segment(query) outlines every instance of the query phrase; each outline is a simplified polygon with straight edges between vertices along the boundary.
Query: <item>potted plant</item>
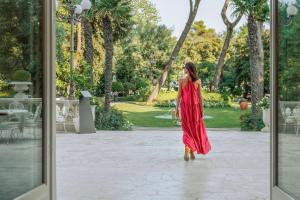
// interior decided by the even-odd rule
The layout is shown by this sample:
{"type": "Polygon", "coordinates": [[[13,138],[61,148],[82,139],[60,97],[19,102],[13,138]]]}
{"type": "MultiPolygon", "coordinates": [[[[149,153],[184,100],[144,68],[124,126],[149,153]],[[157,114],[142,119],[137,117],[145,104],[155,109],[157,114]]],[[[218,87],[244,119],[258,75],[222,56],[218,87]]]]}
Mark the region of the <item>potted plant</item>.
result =
{"type": "Polygon", "coordinates": [[[248,102],[245,98],[241,98],[239,101],[240,109],[243,110],[247,110],[248,108],[248,102]]]}
{"type": "Polygon", "coordinates": [[[14,86],[14,90],[18,93],[14,96],[17,98],[25,98],[29,97],[24,93],[30,88],[28,86],[32,84],[31,81],[31,76],[30,72],[27,71],[22,69],[18,69],[12,74],[11,79],[12,80],[9,84],[14,86]]]}
{"type": "Polygon", "coordinates": [[[265,132],[269,132],[270,130],[270,98],[268,96],[264,96],[257,104],[258,107],[262,109],[263,113],[263,123],[264,121],[265,126],[261,131],[265,132]]]}

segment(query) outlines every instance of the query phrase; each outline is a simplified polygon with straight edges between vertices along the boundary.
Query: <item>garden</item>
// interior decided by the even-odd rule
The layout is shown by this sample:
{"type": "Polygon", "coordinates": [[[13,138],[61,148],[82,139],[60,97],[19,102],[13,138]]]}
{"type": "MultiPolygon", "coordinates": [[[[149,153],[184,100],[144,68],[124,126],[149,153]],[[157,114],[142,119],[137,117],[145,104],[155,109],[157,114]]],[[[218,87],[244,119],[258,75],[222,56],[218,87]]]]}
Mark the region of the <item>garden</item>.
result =
{"type": "MultiPolygon", "coordinates": [[[[80,91],[89,91],[93,96],[91,103],[96,105],[95,124],[97,129],[116,130],[114,129],[129,130],[134,126],[143,127],[173,127],[180,126],[180,122],[174,118],[174,103],[178,88],[178,80],[182,77],[184,64],[188,61],[195,63],[199,77],[201,78],[205,111],[204,119],[207,127],[212,128],[240,128],[244,130],[259,130],[264,127],[262,110],[269,105],[262,106],[261,102],[265,95],[270,93],[269,82],[269,74],[270,58],[269,49],[270,31],[264,24],[268,23],[269,9],[267,1],[258,0],[253,3],[243,0],[225,0],[223,7],[219,12],[226,29],[221,33],[211,28],[207,27],[206,22],[196,19],[197,12],[201,12],[199,5],[204,2],[197,0],[189,1],[190,9],[182,11],[189,13],[185,26],[180,36],[174,36],[173,29],[161,23],[161,15],[155,5],[149,0],[96,0],[88,1],[58,0],[56,12],[57,19],[56,28],[56,81],[57,97],[71,100],[80,98],[80,91]],[[247,19],[245,23],[236,27],[243,17],[247,19]],[[254,32],[259,37],[253,37],[254,32]]],[[[5,12],[0,17],[9,22],[0,31],[8,35],[2,39],[6,40],[16,47],[15,51],[4,51],[6,43],[0,42],[1,56],[13,59],[4,59],[5,63],[0,63],[1,71],[0,78],[1,98],[16,96],[16,92],[10,82],[19,81],[36,83],[39,78],[38,69],[38,60],[32,60],[26,53],[36,51],[23,44],[25,38],[17,38],[14,33],[10,34],[8,30],[18,26],[26,28],[26,24],[19,24],[14,21],[9,21],[11,13],[5,12]],[[3,67],[8,65],[13,66],[13,75],[3,67]]],[[[35,94],[40,93],[41,85],[36,85],[26,93],[35,94]]],[[[11,9],[17,5],[11,4],[11,9]]]]}

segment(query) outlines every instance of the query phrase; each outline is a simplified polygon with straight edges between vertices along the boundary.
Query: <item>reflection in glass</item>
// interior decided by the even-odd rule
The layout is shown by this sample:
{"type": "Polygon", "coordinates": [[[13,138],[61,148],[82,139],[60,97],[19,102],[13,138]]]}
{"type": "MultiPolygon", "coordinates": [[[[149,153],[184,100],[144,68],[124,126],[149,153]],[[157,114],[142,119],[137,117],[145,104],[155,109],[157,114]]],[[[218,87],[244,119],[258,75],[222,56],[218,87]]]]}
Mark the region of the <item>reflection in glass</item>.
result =
{"type": "Polygon", "coordinates": [[[29,0],[13,1],[0,1],[0,95],[0,195],[0,200],[11,200],[29,191],[42,184],[42,45],[42,29],[41,25],[42,7],[42,0],[29,0]]]}
{"type": "Polygon", "coordinates": [[[292,1],[280,1],[279,8],[279,17],[280,21],[279,34],[279,50],[280,54],[279,59],[279,82],[278,86],[279,96],[279,101],[278,105],[279,109],[278,116],[279,121],[278,128],[279,132],[278,143],[278,183],[279,187],[296,199],[300,200],[300,130],[300,12],[294,9],[300,6],[300,1],[294,1],[294,6],[291,6],[292,1]]]}

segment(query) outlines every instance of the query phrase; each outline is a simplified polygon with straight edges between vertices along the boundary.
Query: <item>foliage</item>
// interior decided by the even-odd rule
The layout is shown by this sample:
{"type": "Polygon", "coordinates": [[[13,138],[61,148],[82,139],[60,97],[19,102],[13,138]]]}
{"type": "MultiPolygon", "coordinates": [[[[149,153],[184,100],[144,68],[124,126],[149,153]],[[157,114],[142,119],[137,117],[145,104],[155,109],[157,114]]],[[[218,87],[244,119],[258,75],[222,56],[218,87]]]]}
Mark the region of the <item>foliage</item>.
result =
{"type": "MultiPolygon", "coordinates": [[[[300,85],[299,81],[300,67],[300,56],[299,58],[300,51],[299,47],[300,41],[299,37],[300,31],[300,13],[298,8],[298,13],[294,16],[293,21],[289,26],[285,25],[289,23],[289,18],[287,15],[287,6],[289,5],[283,2],[279,4],[280,14],[279,18],[280,24],[281,29],[279,35],[280,35],[279,40],[280,49],[281,49],[279,57],[279,75],[280,73],[278,86],[279,92],[279,99],[282,101],[300,101],[300,95],[294,95],[300,93],[300,85]]],[[[294,3],[299,9],[300,1],[298,0],[294,3]]]]}
{"type": "Polygon", "coordinates": [[[262,114],[260,113],[258,113],[254,115],[250,113],[246,113],[242,115],[241,114],[240,120],[241,130],[244,131],[260,131],[264,126],[262,118],[262,114]]]}
{"type": "Polygon", "coordinates": [[[41,36],[41,32],[42,6],[41,1],[28,0],[26,1],[2,1],[0,7],[0,20],[1,24],[0,33],[0,72],[3,77],[3,80],[9,80],[12,72],[18,69],[23,69],[27,71],[31,74],[33,82],[36,82],[33,86],[33,93],[39,92],[41,86],[40,75],[42,65],[41,36]]]}
{"type": "MultiPolygon", "coordinates": [[[[202,93],[204,105],[204,107],[209,108],[221,108],[230,107],[230,106],[229,102],[224,100],[222,95],[218,93],[211,92],[207,92],[203,90],[202,93]]],[[[172,92],[168,91],[166,92],[160,92],[160,93],[158,97],[154,102],[154,106],[161,107],[175,107],[175,100],[177,96],[177,92],[173,91],[172,92]]]]}
{"type": "Polygon", "coordinates": [[[271,104],[270,99],[268,96],[264,96],[258,103],[258,104],[256,105],[262,109],[268,109],[270,106],[270,102],[271,104]]]}
{"type": "Polygon", "coordinates": [[[116,41],[124,37],[128,34],[128,32],[133,24],[132,17],[132,7],[130,1],[126,0],[95,0],[95,5],[94,3],[95,9],[93,10],[93,14],[100,17],[107,16],[110,18],[113,28],[113,40],[116,41]]]}
{"type": "MultiPolygon", "coordinates": [[[[227,61],[224,67],[223,73],[221,77],[221,81],[219,86],[219,90],[221,93],[225,93],[229,92],[233,96],[242,96],[245,98],[251,93],[250,74],[249,52],[248,35],[247,26],[242,26],[239,31],[235,33],[234,38],[233,36],[231,47],[229,53],[231,56],[227,61]]],[[[265,93],[270,93],[269,76],[270,61],[269,44],[270,37],[269,30],[265,30],[263,35],[264,51],[264,77],[265,81],[264,82],[265,93]]]]}
{"type": "Polygon", "coordinates": [[[256,19],[258,21],[266,21],[269,15],[269,9],[268,0],[232,0],[234,9],[235,9],[234,14],[237,15],[240,13],[247,15],[253,15],[256,19]]]}
{"type": "Polygon", "coordinates": [[[122,83],[120,82],[115,81],[113,82],[112,83],[112,91],[115,92],[119,93],[124,92],[124,88],[122,83]]]}
{"type": "Polygon", "coordinates": [[[132,129],[132,125],[122,113],[122,112],[112,108],[110,112],[106,112],[103,107],[98,105],[96,108],[95,119],[95,126],[97,130],[130,130],[132,129]]]}
{"type": "Polygon", "coordinates": [[[215,69],[215,62],[212,62],[210,61],[205,60],[203,61],[197,65],[197,71],[198,75],[201,79],[202,87],[209,89],[212,80],[213,80],[215,69]]]}
{"type": "Polygon", "coordinates": [[[193,25],[185,41],[180,54],[180,60],[184,63],[188,61],[194,62],[194,63],[198,64],[205,61],[207,65],[207,63],[216,63],[217,60],[222,47],[222,37],[221,37],[216,33],[214,29],[208,28],[205,25],[203,21],[198,21],[193,24],[193,25]]]}
{"type": "Polygon", "coordinates": [[[24,70],[17,70],[12,74],[11,79],[13,81],[31,81],[31,75],[28,71],[24,70]]]}

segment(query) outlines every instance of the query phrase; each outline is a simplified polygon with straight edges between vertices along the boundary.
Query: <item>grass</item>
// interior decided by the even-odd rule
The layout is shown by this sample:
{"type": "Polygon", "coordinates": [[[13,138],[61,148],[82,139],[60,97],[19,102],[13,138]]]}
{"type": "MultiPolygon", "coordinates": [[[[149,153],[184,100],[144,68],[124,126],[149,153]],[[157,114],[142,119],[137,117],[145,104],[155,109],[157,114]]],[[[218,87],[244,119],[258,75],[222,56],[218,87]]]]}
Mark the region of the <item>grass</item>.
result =
{"type": "MultiPolygon", "coordinates": [[[[160,107],[148,106],[138,102],[122,102],[120,103],[115,103],[114,107],[124,112],[130,122],[132,122],[135,126],[144,127],[176,127],[174,120],[166,119],[160,119],[156,118],[154,116],[167,114],[170,110],[175,108],[164,108],[160,107]]],[[[212,119],[205,119],[205,124],[207,128],[240,128],[240,116],[243,112],[238,108],[205,108],[205,115],[212,116],[212,119]]]]}

